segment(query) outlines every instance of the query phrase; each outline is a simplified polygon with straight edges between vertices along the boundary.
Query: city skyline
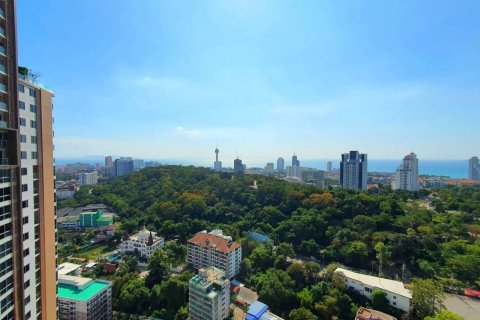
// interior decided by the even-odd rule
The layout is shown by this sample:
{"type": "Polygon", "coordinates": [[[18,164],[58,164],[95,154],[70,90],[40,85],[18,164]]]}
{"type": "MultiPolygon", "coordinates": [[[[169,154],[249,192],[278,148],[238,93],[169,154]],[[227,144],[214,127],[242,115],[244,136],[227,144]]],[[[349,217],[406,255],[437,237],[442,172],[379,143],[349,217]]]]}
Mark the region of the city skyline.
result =
{"type": "Polygon", "coordinates": [[[479,37],[478,16],[480,5],[472,2],[456,3],[441,2],[433,6],[409,0],[400,4],[372,2],[367,6],[354,1],[346,3],[301,3],[252,1],[168,3],[146,1],[139,6],[127,1],[103,1],[99,3],[68,3],[50,0],[40,3],[18,2],[19,62],[43,74],[39,81],[55,89],[55,142],[56,158],[77,157],[85,155],[124,154],[145,158],[210,158],[210,148],[217,140],[225,160],[234,158],[236,147],[246,163],[260,163],[274,155],[288,156],[293,148],[305,159],[319,158],[335,159],[345,150],[361,150],[376,159],[398,159],[408,152],[420,153],[423,159],[468,159],[480,149],[480,129],[475,121],[480,117],[478,87],[480,80],[477,73],[480,44],[471,40],[479,37]],[[93,35],[80,47],[78,39],[85,39],[85,34],[93,35]]]}

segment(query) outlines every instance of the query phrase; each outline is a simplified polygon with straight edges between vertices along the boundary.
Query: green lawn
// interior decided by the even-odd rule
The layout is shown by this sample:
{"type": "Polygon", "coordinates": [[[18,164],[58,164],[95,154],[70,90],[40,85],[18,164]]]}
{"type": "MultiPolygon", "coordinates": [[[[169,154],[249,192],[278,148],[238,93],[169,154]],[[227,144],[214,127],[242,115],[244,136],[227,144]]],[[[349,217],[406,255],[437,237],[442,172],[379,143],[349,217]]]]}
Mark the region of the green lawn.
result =
{"type": "Polygon", "coordinates": [[[94,260],[99,256],[109,252],[113,250],[113,249],[106,245],[94,245],[96,246],[89,247],[81,250],[77,253],[72,254],[76,257],[90,260],[94,260]]]}

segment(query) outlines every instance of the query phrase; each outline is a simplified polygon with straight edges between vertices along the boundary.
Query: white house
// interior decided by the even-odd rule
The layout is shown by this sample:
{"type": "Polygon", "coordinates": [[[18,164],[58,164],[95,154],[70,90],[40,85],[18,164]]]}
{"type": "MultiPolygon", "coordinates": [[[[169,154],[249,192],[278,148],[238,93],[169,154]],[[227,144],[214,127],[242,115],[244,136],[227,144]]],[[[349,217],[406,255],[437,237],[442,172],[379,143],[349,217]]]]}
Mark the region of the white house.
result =
{"type": "Polygon", "coordinates": [[[144,258],[148,259],[155,250],[164,246],[164,238],[157,236],[155,232],[149,231],[145,228],[136,234],[131,236],[127,239],[122,241],[119,246],[119,250],[121,254],[130,253],[134,253],[144,258]]]}
{"type": "Polygon", "coordinates": [[[408,312],[410,309],[412,297],[412,291],[406,288],[402,282],[358,273],[338,267],[335,271],[336,274],[342,274],[345,278],[345,283],[348,288],[356,291],[370,299],[372,298],[372,293],[374,289],[378,289],[386,293],[386,297],[389,301],[390,305],[398,309],[408,312]]]}

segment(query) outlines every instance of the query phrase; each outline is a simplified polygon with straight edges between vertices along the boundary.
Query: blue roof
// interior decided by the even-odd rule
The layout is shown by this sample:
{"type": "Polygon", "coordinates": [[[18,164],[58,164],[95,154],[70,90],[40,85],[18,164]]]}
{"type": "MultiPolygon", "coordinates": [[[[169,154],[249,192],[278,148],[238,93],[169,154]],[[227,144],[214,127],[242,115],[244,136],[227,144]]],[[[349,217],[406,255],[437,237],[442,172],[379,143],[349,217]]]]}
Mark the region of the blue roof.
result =
{"type": "Polygon", "coordinates": [[[268,306],[261,302],[257,301],[250,305],[250,306],[247,312],[247,315],[246,320],[257,320],[268,310],[268,306]]]}
{"type": "Polygon", "coordinates": [[[248,238],[259,242],[264,242],[270,239],[268,236],[257,232],[256,232],[253,231],[248,234],[248,238]]]}

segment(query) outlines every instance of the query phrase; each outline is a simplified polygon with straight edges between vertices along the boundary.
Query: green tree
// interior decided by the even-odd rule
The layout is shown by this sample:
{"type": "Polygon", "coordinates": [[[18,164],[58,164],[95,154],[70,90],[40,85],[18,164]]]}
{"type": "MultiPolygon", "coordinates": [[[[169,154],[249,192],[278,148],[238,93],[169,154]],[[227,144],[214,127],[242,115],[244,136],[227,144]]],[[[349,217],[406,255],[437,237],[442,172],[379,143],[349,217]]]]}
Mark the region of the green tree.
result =
{"type": "Polygon", "coordinates": [[[305,272],[303,264],[299,263],[293,263],[287,268],[287,272],[290,277],[295,281],[297,289],[298,288],[303,288],[305,284],[305,272]]]}
{"type": "Polygon", "coordinates": [[[290,320],[317,320],[317,317],[309,310],[305,308],[301,307],[302,308],[294,309],[289,313],[289,316],[290,320]]]}
{"type": "Polygon", "coordinates": [[[150,296],[150,291],[145,285],[145,281],[138,279],[130,280],[122,287],[117,306],[120,310],[127,313],[140,314],[144,314],[148,308],[150,296]]]}
{"type": "Polygon", "coordinates": [[[261,273],[255,276],[254,283],[260,300],[266,304],[272,309],[284,312],[292,309],[296,302],[294,288],[295,284],[286,271],[274,269],[268,269],[265,273],[261,273]]]}
{"type": "Polygon", "coordinates": [[[414,279],[413,284],[413,295],[412,302],[413,314],[419,319],[423,319],[429,316],[433,316],[438,313],[444,308],[442,303],[444,296],[444,294],[441,288],[440,284],[430,279],[414,279]]]}
{"type": "Polygon", "coordinates": [[[170,262],[168,256],[165,251],[161,249],[157,249],[150,257],[148,261],[148,267],[149,273],[145,280],[147,287],[152,288],[156,284],[160,283],[168,277],[170,268],[170,262]]]}
{"type": "Polygon", "coordinates": [[[391,254],[390,251],[386,245],[382,242],[379,242],[375,245],[376,257],[379,262],[379,277],[380,277],[384,276],[383,271],[383,267],[387,262],[390,258],[391,254]]]}
{"type": "Polygon", "coordinates": [[[383,291],[378,289],[374,289],[372,293],[372,298],[371,296],[372,304],[373,308],[380,311],[387,312],[388,312],[389,306],[389,301],[388,301],[386,293],[383,291]]]}

